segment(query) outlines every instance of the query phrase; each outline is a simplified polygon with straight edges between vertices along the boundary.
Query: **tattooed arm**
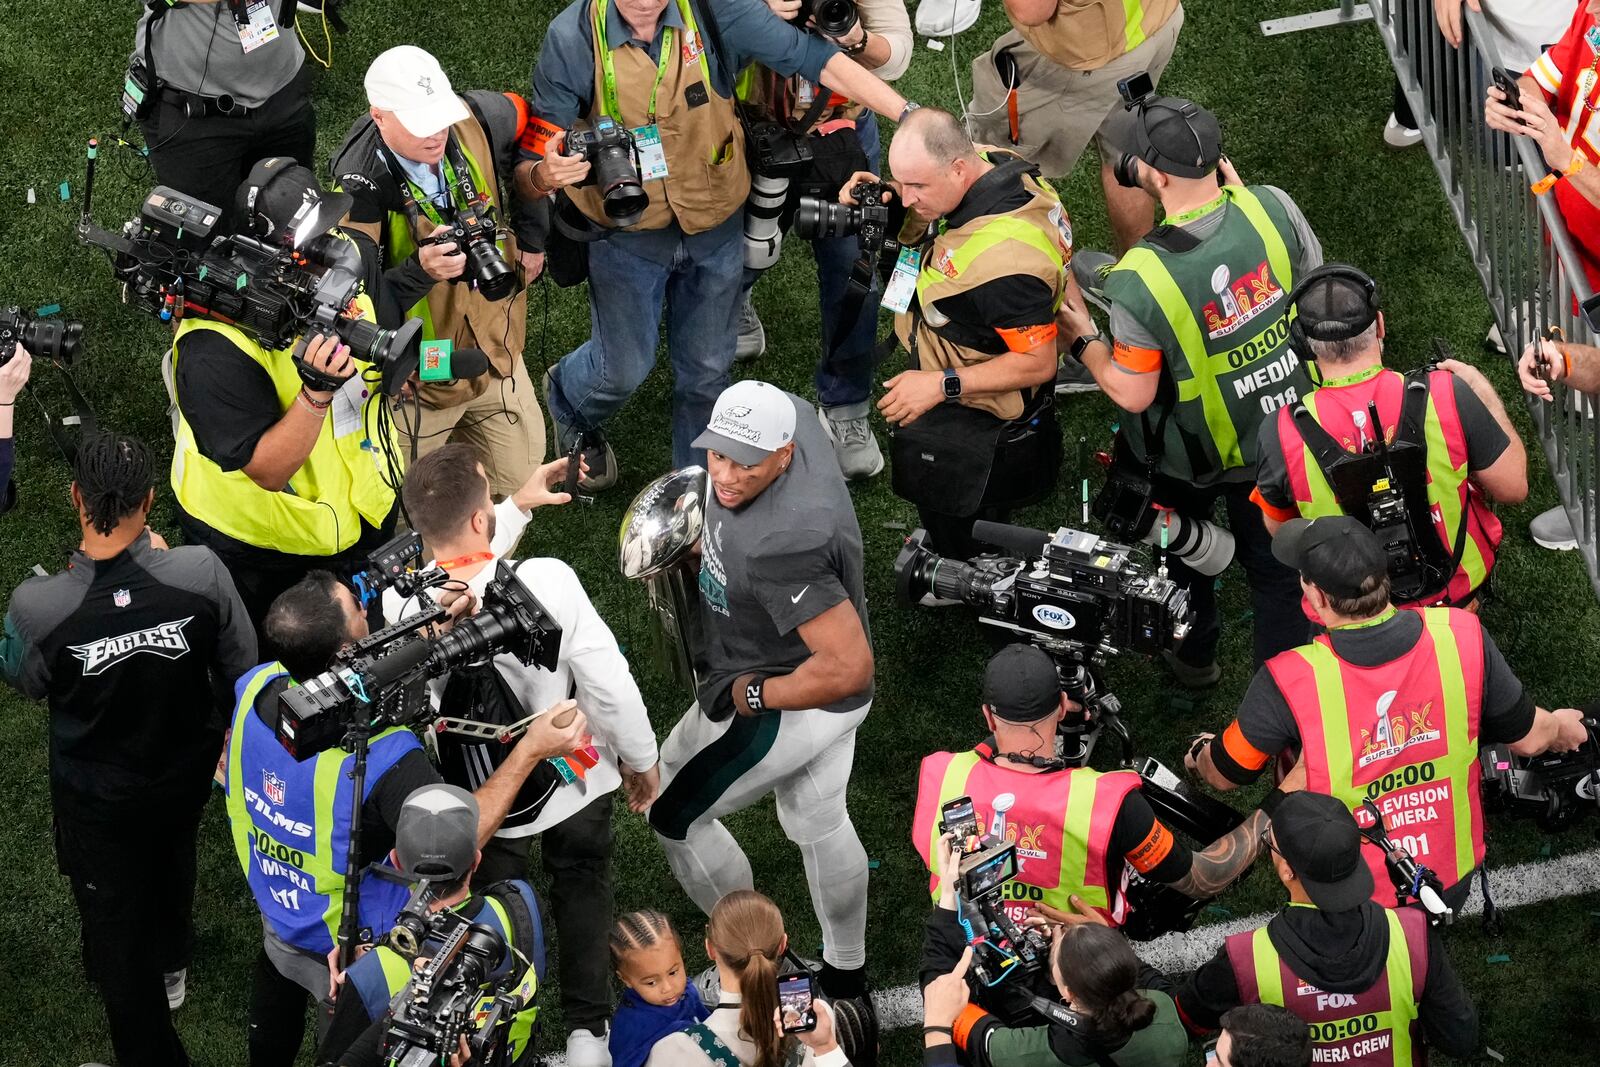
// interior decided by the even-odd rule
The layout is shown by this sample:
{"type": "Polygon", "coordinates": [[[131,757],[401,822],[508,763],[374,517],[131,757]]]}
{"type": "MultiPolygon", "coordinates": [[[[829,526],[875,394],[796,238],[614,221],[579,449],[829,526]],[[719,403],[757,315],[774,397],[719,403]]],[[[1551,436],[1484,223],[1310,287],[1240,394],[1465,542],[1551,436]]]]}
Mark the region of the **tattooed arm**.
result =
{"type": "Polygon", "coordinates": [[[1191,869],[1181,878],[1167,884],[1185,895],[1201,900],[1214,897],[1243,874],[1255,860],[1261,851],[1263,837],[1269,825],[1268,816],[1262,811],[1257,809],[1239,827],[1201,851],[1193,852],[1191,869]]]}

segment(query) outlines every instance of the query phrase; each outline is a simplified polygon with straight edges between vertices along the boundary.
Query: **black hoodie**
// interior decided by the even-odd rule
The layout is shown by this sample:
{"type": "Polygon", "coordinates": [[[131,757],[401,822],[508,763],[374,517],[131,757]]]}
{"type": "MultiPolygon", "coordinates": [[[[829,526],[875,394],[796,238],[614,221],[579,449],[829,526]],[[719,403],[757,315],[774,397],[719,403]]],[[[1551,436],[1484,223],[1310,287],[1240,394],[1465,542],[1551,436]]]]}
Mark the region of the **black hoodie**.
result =
{"type": "MultiPolygon", "coordinates": [[[[1294,974],[1328,992],[1358,993],[1374,985],[1383,971],[1389,947],[1389,930],[1384,908],[1371,900],[1352,912],[1328,912],[1309,906],[1290,906],[1266,925],[1271,943],[1294,974]]],[[[1477,1050],[1479,1025],[1476,1010],[1450,962],[1436,929],[1428,928],[1428,961],[1419,1014],[1426,1042],[1432,1048],[1456,1058],[1466,1058],[1477,1050]]],[[[1178,998],[1180,1014],[1193,1031],[1216,1030],[1221,1015],[1242,1001],[1225,945],[1194,974],[1178,998]]]]}

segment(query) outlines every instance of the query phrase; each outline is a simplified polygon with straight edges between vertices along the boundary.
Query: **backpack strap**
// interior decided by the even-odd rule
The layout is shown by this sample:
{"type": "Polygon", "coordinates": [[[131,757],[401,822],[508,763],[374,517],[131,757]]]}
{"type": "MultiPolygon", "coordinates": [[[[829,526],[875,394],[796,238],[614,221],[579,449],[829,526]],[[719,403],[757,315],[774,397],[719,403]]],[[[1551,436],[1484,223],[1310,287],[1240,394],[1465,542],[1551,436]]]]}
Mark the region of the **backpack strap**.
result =
{"type": "Polygon", "coordinates": [[[1339,498],[1340,508],[1347,514],[1365,514],[1365,502],[1346,499],[1338,493],[1338,482],[1333,473],[1335,464],[1350,455],[1315,418],[1300,400],[1291,407],[1291,417],[1304,445],[1311,454],[1325,480],[1339,498]]]}
{"type": "MultiPolygon", "coordinates": [[[[1396,442],[1414,445],[1423,450],[1423,465],[1426,470],[1426,415],[1430,394],[1429,376],[1431,368],[1426,365],[1408,372],[1404,377],[1404,398],[1396,442]]],[[[1424,556],[1438,572],[1434,581],[1442,581],[1438,591],[1445,589],[1459,568],[1464,552],[1471,515],[1471,493],[1461,511],[1460,521],[1449,558],[1443,558],[1442,546],[1435,537],[1423,539],[1421,547],[1424,556]]],[[[1429,511],[1426,484],[1403,487],[1409,508],[1420,508],[1419,514],[1427,515],[1429,511]]]]}
{"type": "Polygon", "coordinates": [[[742,1067],[734,1054],[709,1027],[706,1023],[702,1022],[684,1031],[697,1045],[703,1053],[719,1067],[742,1067]]]}

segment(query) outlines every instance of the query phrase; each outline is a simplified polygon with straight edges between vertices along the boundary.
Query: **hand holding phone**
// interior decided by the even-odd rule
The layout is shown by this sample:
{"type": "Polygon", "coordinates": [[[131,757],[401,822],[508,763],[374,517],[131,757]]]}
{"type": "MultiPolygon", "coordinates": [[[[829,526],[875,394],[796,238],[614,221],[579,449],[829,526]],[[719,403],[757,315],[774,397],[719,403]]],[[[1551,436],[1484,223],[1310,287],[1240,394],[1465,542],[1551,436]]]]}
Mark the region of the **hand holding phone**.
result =
{"type": "Polygon", "coordinates": [[[814,996],[812,978],[807,974],[779,976],[777,981],[780,1023],[782,1031],[787,1034],[806,1033],[815,1030],[818,1020],[813,1004],[814,996]]]}
{"type": "Polygon", "coordinates": [[[1505,94],[1507,106],[1517,111],[1522,111],[1519,86],[1516,77],[1503,68],[1496,67],[1491,70],[1492,81],[1505,94]]]}
{"type": "Polygon", "coordinates": [[[953,835],[955,847],[958,853],[969,851],[970,839],[981,835],[972,799],[968,796],[959,796],[941,805],[941,832],[953,835]]]}

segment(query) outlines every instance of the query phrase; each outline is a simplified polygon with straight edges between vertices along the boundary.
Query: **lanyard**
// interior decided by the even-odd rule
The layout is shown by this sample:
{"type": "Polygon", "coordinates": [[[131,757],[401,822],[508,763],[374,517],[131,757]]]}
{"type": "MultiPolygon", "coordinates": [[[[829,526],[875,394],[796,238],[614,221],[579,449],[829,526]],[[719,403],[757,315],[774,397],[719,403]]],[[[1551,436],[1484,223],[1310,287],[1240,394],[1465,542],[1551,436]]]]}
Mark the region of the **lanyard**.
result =
{"type": "MultiPolygon", "coordinates": [[[[601,54],[604,93],[603,112],[619,124],[624,122],[617,94],[617,84],[612,51],[605,34],[607,0],[596,0],[593,10],[593,32],[601,54]]],[[[657,70],[649,99],[647,125],[654,125],[657,120],[657,95],[675,51],[676,34],[673,27],[668,26],[663,29],[657,70]]],[[[684,21],[687,38],[695,50],[707,92],[712,91],[712,84],[704,50],[692,12],[686,0],[679,0],[678,7],[684,21]]]]}
{"type": "Polygon", "coordinates": [[[1174,216],[1167,216],[1164,220],[1164,224],[1171,225],[1180,225],[1200,218],[1211,213],[1222,206],[1228,198],[1228,194],[1224,191],[1215,199],[1201,206],[1174,216]]]}
{"type": "Polygon", "coordinates": [[[1353,385],[1369,380],[1375,377],[1386,368],[1379,364],[1345,376],[1331,379],[1323,379],[1322,388],[1335,388],[1353,385]]]}
{"type": "MultiPolygon", "coordinates": [[[[413,200],[422,212],[436,225],[445,225],[432,201],[432,197],[426,194],[402,171],[403,177],[413,200]]],[[[457,185],[457,176],[449,158],[448,150],[441,161],[446,182],[445,194],[454,205],[457,185]]]]}

